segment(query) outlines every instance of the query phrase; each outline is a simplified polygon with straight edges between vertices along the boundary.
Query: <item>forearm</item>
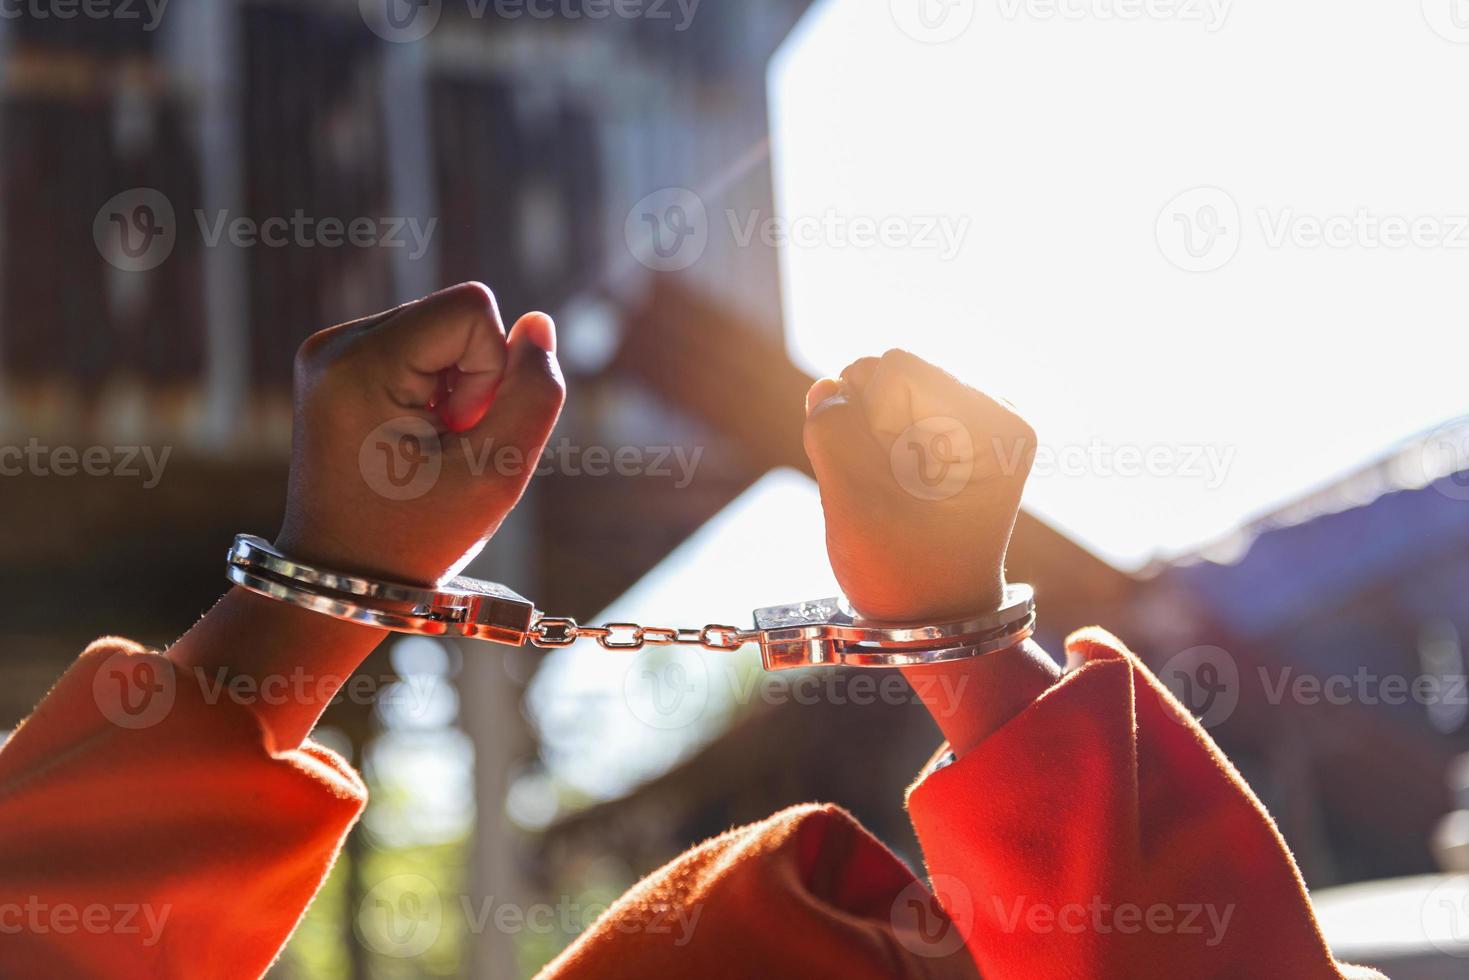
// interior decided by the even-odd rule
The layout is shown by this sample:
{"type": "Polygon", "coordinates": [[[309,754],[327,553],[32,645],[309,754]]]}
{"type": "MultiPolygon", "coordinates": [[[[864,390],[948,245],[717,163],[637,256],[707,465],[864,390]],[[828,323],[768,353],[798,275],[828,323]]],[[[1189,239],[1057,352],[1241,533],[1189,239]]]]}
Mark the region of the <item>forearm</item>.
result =
{"type": "Polygon", "coordinates": [[[1038,644],[1029,641],[1004,651],[966,660],[931,666],[904,668],[903,673],[957,755],[962,756],[996,731],[1030,705],[1059,679],[1061,670],[1038,644]]]}
{"type": "Polygon", "coordinates": [[[382,629],[341,621],[237,589],[231,590],[187,633],[167,651],[167,655],[189,678],[215,685],[224,680],[259,694],[251,698],[251,706],[270,732],[277,749],[296,748],[305,739],[339,689],[386,635],[382,629]]]}

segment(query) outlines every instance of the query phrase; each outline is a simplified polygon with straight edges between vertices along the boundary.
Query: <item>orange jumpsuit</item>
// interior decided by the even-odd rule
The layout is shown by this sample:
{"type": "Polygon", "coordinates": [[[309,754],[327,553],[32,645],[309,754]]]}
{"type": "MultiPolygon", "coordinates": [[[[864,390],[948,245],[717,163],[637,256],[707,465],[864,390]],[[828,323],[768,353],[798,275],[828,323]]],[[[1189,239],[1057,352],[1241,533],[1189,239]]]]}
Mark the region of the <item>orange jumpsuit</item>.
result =
{"type": "MultiPolygon", "coordinates": [[[[1077,667],[968,755],[925,772],[906,799],[929,876],[924,883],[838,807],[800,806],[702,843],[636,885],[545,970],[551,978],[791,978],[859,977],[1117,980],[1370,978],[1379,974],[1334,962],[1316,925],[1298,869],[1271,819],[1228,761],[1146,668],[1109,635],[1090,629],[1067,643],[1077,667]]],[[[330,868],[367,795],[362,780],[339,756],[311,743],[285,752],[270,743],[249,707],[207,696],[162,656],[117,639],[93,643],[0,751],[0,976],[7,978],[258,978],[276,957],[330,868]],[[131,697],[122,682],[142,677],[153,701],[131,697]]]]}

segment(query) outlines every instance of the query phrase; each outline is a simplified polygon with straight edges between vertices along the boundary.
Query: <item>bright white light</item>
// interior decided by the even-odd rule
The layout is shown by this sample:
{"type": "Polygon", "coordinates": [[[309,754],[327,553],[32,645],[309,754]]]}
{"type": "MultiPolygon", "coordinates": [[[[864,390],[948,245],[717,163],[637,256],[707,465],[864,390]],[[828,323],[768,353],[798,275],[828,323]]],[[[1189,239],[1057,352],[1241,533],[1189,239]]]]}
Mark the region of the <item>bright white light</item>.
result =
{"type": "Polygon", "coordinates": [[[1463,298],[1469,263],[1469,129],[1460,120],[1469,64],[1469,29],[1444,33],[1450,0],[1387,4],[1061,1],[827,0],[811,13],[771,69],[775,167],[783,225],[786,299],[794,356],[819,373],[834,373],[852,358],[902,345],[1021,405],[1046,444],[1026,506],[1122,567],[1198,547],[1469,407],[1469,340],[1463,298]],[[861,222],[884,221],[889,246],[863,246],[861,222]]]}
{"type": "Polygon", "coordinates": [[[365,773],[372,788],[373,800],[363,819],[376,838],[387,846],[402,847],[437,844],[462,840],[473,823],[475,811],[473,784],[473,745],[461,731],[441,728],[436,730],[388,731],[374,739],[367,750],[365,773]]]}
{"type": "MultiPolygon", "coordinates": [[[[758,657],[751,647],[739,653],[703,653],[695,649],[640,654],[608,652],[589,642],[551,654],[528,691],[527,702],[538,727],[547,767],[564,783],[595,798],[614,798],[675,765],[722,731],[733,715],[758,697],[758,657]]],[[[802,474],[781,469],[765,476],[680,546],[595,621],[698,627],[710,622],[747,628],[754,608],[838,594],[826,557],[823,522],[815,485],[802,474]]]]}

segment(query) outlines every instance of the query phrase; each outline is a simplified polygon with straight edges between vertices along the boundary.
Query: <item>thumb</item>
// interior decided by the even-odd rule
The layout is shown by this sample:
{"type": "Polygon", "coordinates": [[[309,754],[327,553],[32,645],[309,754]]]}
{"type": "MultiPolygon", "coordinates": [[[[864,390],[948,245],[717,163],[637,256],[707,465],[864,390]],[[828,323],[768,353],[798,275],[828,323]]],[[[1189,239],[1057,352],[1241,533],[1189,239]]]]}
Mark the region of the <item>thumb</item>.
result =
{"type": "Polygon", "coordinates": [[[863,406],[853,398],[845,383],[823,378],[815,384],[808,396],[808,417],[803,434],[805,449],[814,469],[824,502],[828,505],[839,501],[871,496],[876,488],[872,484],[888,471],[884,461],[887,454],[874,437],[863,406]]]}
{"type": "Polygon", "coordinates": [[[527,313],[513,327],[508,338],[505,371],[489,411],[473,431],[472,437],[492,441],[496,445],[516,447],[523,459],[527,476],[534,472],[538,458],[558,419],[565,397],[565,385],[556,355],[556,335],[554,323],[546,313],[527,313]]]}

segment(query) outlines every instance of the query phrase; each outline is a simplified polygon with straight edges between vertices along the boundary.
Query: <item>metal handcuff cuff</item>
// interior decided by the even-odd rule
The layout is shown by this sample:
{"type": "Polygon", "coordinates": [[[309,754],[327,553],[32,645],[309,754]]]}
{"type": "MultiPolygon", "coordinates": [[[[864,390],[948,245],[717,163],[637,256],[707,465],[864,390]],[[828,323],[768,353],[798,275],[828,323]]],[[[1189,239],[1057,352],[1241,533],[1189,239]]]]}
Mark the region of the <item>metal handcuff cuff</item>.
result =
{"type": "Polygon", "coordinates": [[[455,578],[439,588],[422,588],[322,569],[291,559],[260,537],[237,535],[228,555],[227,578],[237,585],[264,596],[336,618],[408,634],[473,638],[511,646],[565,647],[587,637],[609,650],[640,650],[647,646],[685,645],[730,652],[758,642],[764,669],[771,671],[813,666],[893,667],[944,663],[986,655],[1014,646],[1031,636],[1036,620],[1033,589],[1025,584],[1008,585],[999,610],[961,622],[921,626],[887,627],[862,622],[842,597],[755,609],[753,630],[715,624],[696,629],[649,627],[624,622],[586,628],[572,619],[545,616],[529,601],[501,584],[465,577],[455,578]]]}

